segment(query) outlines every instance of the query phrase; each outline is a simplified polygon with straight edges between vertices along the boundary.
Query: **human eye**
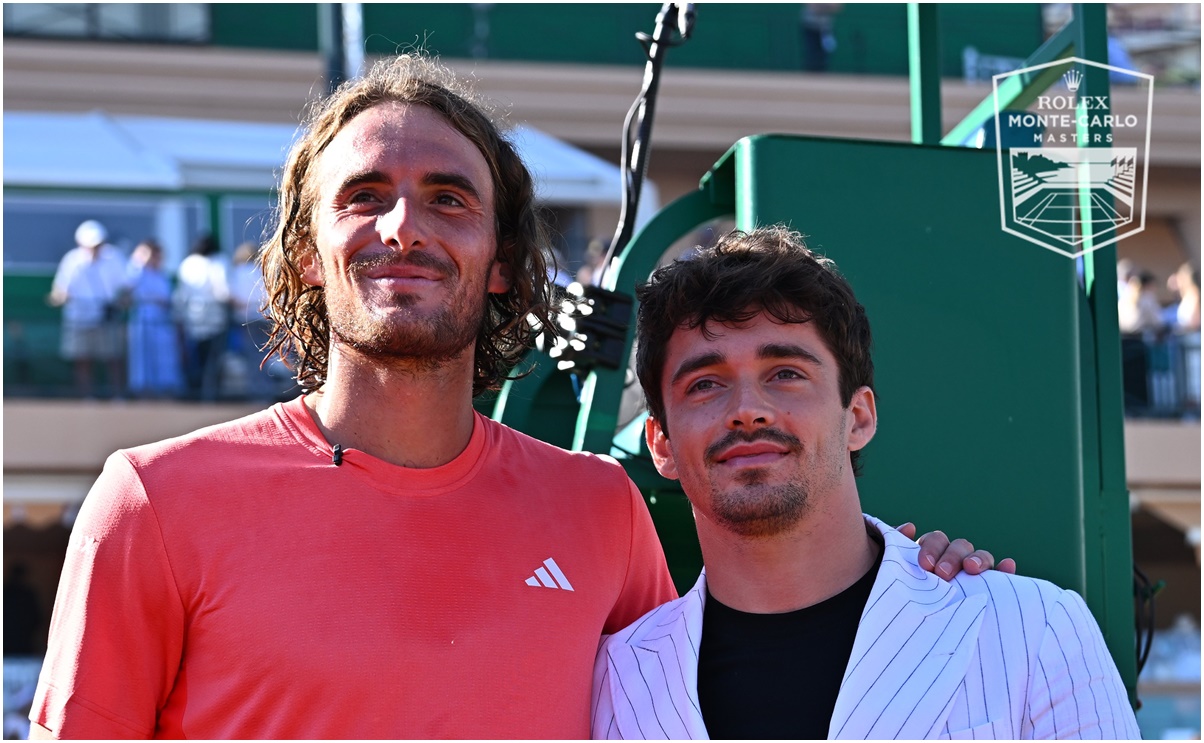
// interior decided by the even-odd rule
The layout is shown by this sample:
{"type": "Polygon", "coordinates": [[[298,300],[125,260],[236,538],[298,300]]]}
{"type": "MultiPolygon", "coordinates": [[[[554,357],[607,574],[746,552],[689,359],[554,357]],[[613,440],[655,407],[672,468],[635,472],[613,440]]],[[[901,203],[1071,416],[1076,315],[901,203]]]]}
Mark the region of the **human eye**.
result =
{"type": "Polygon", "coordinates": [[[343,199],[344,203],[350,205],[356,205],[375,204],[380,202],[381,200],[374,190],[361,188],[349,192],[343,199]]]}
{"type": "Polygon", "coordinates": [[[715,380],[707,378],[703,378],[688,384],[685,391],[687,395],[709,391],[717,388],[717,384],[715,380]]]}
{"type": "Polygon", "coordinates": [[[446,192],[441,192],[435,198],[435,203],[441,205],[446,206],[461,207],[465,206],[464,200],[455,194],[446,192]]]}
{"type": "Polygon", "coordinates": [[[776,369],[771,378],[778,380],[787,380],[804,379],[807,377],[796,369],[788,368],[776,369]]]}

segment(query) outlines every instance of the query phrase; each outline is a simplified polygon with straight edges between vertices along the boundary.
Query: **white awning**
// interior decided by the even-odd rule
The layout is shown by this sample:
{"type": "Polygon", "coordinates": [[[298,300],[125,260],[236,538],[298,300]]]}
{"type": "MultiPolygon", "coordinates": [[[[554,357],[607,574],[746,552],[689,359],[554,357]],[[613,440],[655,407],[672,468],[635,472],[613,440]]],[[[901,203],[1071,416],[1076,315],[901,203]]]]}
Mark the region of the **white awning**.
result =
{"type": "MultiPolygon", "coordinates": [[[[99,111],[85,113],[4,112],[3,182],[6,187],[34,186],[39,187],[172,191],[187,189],[221,190],[269,190],[275,187],[289,147],[298,131],[294,125],[117,115],[99,111]]],[[[536,180],[538,196],[545,204],[569,206],[620,205],[621,170],[613,164],[528,126],[517,126],[511,136],[536,180]]],[[[659,208],[654,185],[645,184],[641,224],[659,208]]]]}
{"type": "Polygon", "coordinates": [[[5,186],[24,186],[78,188],[178,190],[184,186],[177,164],[162,154],[149,149],[123,129],[116,119],[102,111],[83,114],[4,113],[3,181],[5,186]]]}

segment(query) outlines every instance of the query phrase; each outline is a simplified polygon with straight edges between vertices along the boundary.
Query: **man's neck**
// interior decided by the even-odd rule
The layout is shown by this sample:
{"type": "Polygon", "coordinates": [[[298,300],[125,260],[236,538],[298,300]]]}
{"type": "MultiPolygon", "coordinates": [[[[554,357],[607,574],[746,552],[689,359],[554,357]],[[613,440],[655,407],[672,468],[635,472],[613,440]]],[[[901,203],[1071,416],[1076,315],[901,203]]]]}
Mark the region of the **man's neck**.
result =
{"type": "Polygon", "coordinates": [[[465,449],[471,437],[474,423],[472,401],[472,348],[467,349],[463,357],[434,368],[406,364],[402,362],[387,364],[336,347],[332,348],[327,381],[319,391],[306,396],[305,402],[323,434],[331,444],[339,444],[344,450],[356,449],[393,464],[414,468],[430,468],[449,463],[465,449]]]}
{"type": "Polygon", "coordinates": [[[720,602],[737,610],[752,613],[781,613],[811,606],[841,593],[864,575],[877,561],[879,546],[869,535],[854,488],[851,498],[845,496],[835,509],[817,509],[788,532],[770,537],[753,538],[737,536],[713,523],[701,521],[697,523],[706,568],[708,592],[720,602]]]}

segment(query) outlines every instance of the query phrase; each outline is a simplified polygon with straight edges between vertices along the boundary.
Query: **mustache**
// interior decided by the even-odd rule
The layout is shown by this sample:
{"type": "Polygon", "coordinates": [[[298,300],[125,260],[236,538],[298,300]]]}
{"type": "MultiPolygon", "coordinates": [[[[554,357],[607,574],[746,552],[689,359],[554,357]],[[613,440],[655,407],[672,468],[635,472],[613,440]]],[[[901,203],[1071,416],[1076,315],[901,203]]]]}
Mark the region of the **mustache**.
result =
{"type": "Polygon", "coordinates": [[[749,443],[760,440],[765,440],[780,444],[792,450],[798,450],[802,448],[801,442],[797,437],[775,428],[763,428],[750,433],[738,430],[731,431],[718,441],[709,446],[705,452],[705,460],[712,461],[724,450],[738,443],[749,443]]]}
{"type": "Polygon", "coordinates": [[[384,267],[395,267],[408,266],[433,270],[448,276],[455,276],[457,272],[454,264],[450,261],[441,259],[423,251],[407,251],[403,253],[389,251],[367,254],[357,254],[348,261],[348,271],[357,275],[384,267]]]}

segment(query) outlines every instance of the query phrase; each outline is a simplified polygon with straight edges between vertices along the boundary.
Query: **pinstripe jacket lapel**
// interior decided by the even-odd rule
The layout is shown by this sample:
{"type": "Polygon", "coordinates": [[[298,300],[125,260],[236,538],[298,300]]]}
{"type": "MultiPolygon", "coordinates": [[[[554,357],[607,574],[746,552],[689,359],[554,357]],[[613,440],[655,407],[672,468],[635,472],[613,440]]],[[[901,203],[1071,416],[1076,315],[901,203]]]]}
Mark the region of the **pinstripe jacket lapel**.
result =
{"type": "Polygon", "coordinates": [[[866,518],[883,533],[885,543],[882,564],[864,610],[829,727],[830,739],[925,739],[941,729],[975,650],[986,603],[985,595],[966,596],[955,586],[918,567],[918,547],[875,518],[866,518]]]}
{"type": "Polygon", "coordinates": [[[628,739],[704,739],[708,737],[700,709],[697,688],[698,658],[705,598],[705,571],[691,590],[680,598],[657,609],[631,628],[632,632],[626,643],[609,643],[605,649],[612,679],[631,688],[617,689],[616,698],[626,698],[626,704],[615,702],[613,711],[615,723],[622,737],[628,739]]]}

